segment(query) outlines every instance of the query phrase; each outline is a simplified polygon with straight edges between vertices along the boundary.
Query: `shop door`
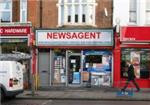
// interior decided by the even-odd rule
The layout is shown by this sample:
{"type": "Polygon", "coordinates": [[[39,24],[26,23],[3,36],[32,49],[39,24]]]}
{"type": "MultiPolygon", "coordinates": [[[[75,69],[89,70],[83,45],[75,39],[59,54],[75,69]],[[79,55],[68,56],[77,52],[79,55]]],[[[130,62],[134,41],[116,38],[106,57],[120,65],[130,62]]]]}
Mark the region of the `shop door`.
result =
{"type": "Polygon", "coordinates": [[[69,56],[68,61],[68,84],[76,85],[80,85],[81,81],[81,71],[80,73],[81,69],[80,71],[81,67],[81,57],[80,53],[78,54],[71,54],[67,56],[69,56]]]}
{"type": "Polygon", "coordinates": [[[39,70],[40,86],[42,87],[45,86],[49,86],[50,84],[50,53],[46,52],[39,52],[39,62],[38,66],[39,70]]]}

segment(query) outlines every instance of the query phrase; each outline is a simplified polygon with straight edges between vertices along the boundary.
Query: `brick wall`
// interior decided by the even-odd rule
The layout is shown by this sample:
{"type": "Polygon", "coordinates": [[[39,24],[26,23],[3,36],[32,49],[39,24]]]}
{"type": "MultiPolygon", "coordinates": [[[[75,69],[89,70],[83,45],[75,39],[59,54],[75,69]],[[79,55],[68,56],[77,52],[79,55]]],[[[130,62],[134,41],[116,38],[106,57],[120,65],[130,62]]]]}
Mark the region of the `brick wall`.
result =
{"type": "MultiPolygon", "coordinates": [[[[58,0],[42,0],[42,4],[40,1],[41,0],[28,0],[28,21],[31,21],[33,26],[37,28],[37,27],[48,28],[56,28],[58,24],[58,8],[56,4],[58,3],[58,0]],[[42,7],[40,11],[40,2],[42,7]],[[40,12],[41,11],[43,12],[40,12]]],[[[96,24],[97,28],[108,28],[112,27],[112,0],[97,0],[96,13],[96,24]],[[104,8],[107,8],[108,14],[108,16],[105,16],[104,8]]]]}
{"type": "Polygon", "coordinates": [[[42,7],[42,14],[43,12],[42,17],[42,24],[43,28],[53,28],[57,27],[58,21],[58,9],[56,5],[57,4],[57,0],[43,0],[42,5],[43,9],[42,7]]]}
{"type": "Polygon", "coordinates": [[[26,19],[29,21],[31,21],[33,28],[39,28],[40,26],[40,1],[38,0],[28,0],[27,7],[28,5],[27,9],[28,7],[27,14],[28,18],[26,19]]]}
{"type": "Polygon", "coordinates": [[[98,28],[108,28],[112,27],[112,14],[113,10],[111,9],[113,9],[112,4],[113,6],[112,1],[113,0],[97,0],[97,4],[98,4],[96,8],[96,24],[98,28]],[[108,16],[105,16],[104,8],[107,8],[108,14],[108,16]]]}
{"type": "Polygon", "coordinates": [[[15,22],[19,22],[20,20],[20,1],[18,0],[13,0],[12,7],[12,21],[15,22]]]}

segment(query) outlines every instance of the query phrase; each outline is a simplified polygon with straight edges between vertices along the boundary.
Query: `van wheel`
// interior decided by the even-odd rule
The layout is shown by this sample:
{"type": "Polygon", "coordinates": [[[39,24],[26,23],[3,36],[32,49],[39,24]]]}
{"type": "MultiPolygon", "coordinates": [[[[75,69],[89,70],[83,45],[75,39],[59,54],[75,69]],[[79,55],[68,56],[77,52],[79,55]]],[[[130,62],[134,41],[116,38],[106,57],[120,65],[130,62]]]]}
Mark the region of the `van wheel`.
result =
{"type": "Polygon", "coordinates": [[[1,97],[1,101],[4,101],[5,94],[4,94],[3,90],[0,91],[1,97]]]}

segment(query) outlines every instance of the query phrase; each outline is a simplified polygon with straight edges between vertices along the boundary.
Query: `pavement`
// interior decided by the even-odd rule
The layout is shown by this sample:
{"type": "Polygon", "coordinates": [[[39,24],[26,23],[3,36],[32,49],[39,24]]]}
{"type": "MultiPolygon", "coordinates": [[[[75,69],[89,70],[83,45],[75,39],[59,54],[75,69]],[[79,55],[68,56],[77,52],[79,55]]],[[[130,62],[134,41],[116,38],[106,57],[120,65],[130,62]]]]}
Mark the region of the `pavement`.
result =
{"type": "Polygon", "coordinates": [[[133,93],[132,95],[128,94],[128,92],[122,93],[119,89],[111,87],[78,87],[49,87],[47,88],[40,88],[39,90],[35,91],[34,95],[32,94],[32,90],[25,90],[24,93],[17,96],[18,99],[52,99],[65,100],[69,99],[67,100],[120,100],[137,101],[150,101],[150,89],[141,89],[141,91],[139,92],[135,92],[136,88],[135,90],[134,88],[132,92],[131,89],[126,90],[133,93]],[[121,93],[123,95],[118,95],[119,92],[119,94],[121,93]]]}

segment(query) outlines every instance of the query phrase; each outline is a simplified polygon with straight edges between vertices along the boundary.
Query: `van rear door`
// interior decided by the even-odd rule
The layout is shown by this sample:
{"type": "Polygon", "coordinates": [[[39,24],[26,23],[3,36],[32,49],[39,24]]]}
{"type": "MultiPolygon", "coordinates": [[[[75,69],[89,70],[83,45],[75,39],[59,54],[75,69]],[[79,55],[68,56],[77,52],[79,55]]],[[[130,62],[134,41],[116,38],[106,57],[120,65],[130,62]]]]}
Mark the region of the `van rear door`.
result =
{"type": "Polygon", "coordinates": [[[12,72],[13,71],[12,76],[13,78],[12,77],[13,85],[13,89],[15,90],[19,90],[23,89],[23,75],[22,64],[18,62],[15,62],[15,65],[13,65],[14,70],[13,68],[12,72]]]}

